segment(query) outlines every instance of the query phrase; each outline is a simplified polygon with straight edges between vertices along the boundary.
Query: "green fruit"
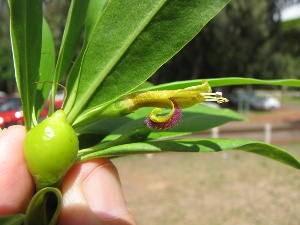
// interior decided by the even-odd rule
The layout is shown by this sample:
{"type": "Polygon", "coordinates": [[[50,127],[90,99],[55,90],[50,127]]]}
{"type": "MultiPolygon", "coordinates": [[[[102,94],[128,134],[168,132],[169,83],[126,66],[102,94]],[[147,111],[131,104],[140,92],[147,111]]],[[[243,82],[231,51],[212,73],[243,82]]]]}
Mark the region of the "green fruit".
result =
{"type": "Polygon", "coordinates": [[[63,110],[58,110],[51,116],[43,121],[38,125],[30,130],[27,134],[25,138],[24,153],[28,168],[34,178],[38,190],[47,186],[58,186],[66,173],[74,163],[76,159],[79,146],[78,138],[74,130],[67,122],[65,114],[63,110]]]}

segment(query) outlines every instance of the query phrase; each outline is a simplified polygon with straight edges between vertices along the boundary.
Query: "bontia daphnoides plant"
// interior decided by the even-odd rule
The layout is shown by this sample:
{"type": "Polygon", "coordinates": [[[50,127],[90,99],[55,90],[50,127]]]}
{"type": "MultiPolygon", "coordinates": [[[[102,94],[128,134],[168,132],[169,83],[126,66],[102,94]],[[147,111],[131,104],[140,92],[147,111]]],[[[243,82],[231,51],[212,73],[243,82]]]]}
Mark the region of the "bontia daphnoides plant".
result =
{"type": "Polygon", "coordinates": [[[133,0],[129,2],[117,0],[72,0],[59,52],[55,53],[52,35],[46,20],[43,16],[42,0],[8,0],[10,9],[10,29],[15,75],[22,102],[27,134],[24,145],[24,152],[28,167],[36,183],[36,192],[29,205],[25,214],[10,215],[0,217],[0,224],[56,224],[61,206],[60,184],[64,176],[74,163],[94,158],[105,157],[117,157],[133,154],[156,153],[166,151],[191,152],[212,152],[226,150],[241,150],[258,154],[279,161],[300,170],[300,162],[284,150],[268,144],[251,140],[207,139],[191,139],[181,136],[195,132],[207,130],[228,122],[244,120],[244,117],[228,109],[213,109],[200,104],[206,101],[227,102],[220,92],[212,93],[212,87],[247,84],[261,84],[295,86],[300,86],[300,80],[261,80],[236,77],[217,79],[183,81],[153,86],[146,82],[158,69],[180,50],[227,4],[229,0],[133,0]],[[68,94],[63,108],[54,112],[53,102],[58,85],[66,75],[65,86],[68,94]],[[38,124],[39,116],[50,94],[49,117],[38,124]],[[99,138],[96,143],[91,143],[80,137],[97,134],[99,138]],[[83,33],[84,41],[74,63],[73,58],[83,33]],[[47,204],[50,198],[55,204],[47,204]]]}

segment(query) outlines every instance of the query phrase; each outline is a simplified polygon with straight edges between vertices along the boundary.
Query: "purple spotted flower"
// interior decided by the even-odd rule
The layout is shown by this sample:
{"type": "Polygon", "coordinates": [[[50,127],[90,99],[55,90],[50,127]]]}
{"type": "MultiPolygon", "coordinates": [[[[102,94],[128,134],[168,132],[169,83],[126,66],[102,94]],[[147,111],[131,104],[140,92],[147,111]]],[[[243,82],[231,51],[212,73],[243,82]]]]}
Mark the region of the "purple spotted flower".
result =
{"type": "Polygon", "coordinates": [[[174,106],[174,111],[172,114],[171,118],[167,119],[166,121],[160,122],[156,122],[152,120],[151,120],[149,116],[145,118],[145,123],[149,128],[159,130],[167,130],[173,128],[178,125],[178,124],[180,121],[182,116],[182,112],[179,106],[174,100],[170,99],[172,102],[174,106]]]}

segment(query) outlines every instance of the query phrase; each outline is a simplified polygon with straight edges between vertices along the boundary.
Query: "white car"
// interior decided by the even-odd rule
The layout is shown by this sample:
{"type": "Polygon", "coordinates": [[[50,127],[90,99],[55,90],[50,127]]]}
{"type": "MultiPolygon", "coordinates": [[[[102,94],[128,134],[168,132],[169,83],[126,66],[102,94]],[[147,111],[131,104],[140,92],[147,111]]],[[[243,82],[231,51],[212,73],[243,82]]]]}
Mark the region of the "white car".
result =
{"type": "Polygon", "coordinates": [[[243,90],[236,90],[231,93],[229,97],[229,102],[232,104],[237,105],[240,103],[238,102],[243,102],[248,101],[251,108],[258,110],[270,110],[277,109],[281,107],[281,103],[278,99],[271,95],[265,94],[256,94],[253,92],[247,92],[243,90]]]}
{"type": "Polygon", "coordinates": [[[280,101],[276,98],[270,95],[266,95],[266,94],[264,95],[256,95],[252,96],[251,100],[250,101],[250,106],[254,108],[254,109],[263,110],[272,110],[277,109],[281,107],[281,105],[280,101]]]}

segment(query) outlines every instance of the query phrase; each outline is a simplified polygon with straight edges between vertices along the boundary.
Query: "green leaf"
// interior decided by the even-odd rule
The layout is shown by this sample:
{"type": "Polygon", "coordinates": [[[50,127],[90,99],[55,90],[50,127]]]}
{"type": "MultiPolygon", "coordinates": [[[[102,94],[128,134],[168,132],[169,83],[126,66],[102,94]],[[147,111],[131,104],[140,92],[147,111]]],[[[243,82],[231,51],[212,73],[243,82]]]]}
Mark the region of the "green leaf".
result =
{"type": "Polygon", "coordinates": [[[249,78],[232,77],[230,78],[223,78],[213,79],[209,79],[209,83],[213,86],[212,87],[224,86],[237,85],[254,84],[275,85],[285,86],[296,87],[300,87],[300,80],[296,79],[284,79],[264,80],[249,78]]]}
{"type": "Polygon", "coordinates": [[[0,224],[3,225],[22,225],[24,222],[25,215],[21,214],[11,214],[13,215],[1,216],[0,217],[0,224]]]}
{"type": "Polygon", "coordinates": [[[35,118],[39,118],[40,113],[44,106],[49,96],[49,94],[52,84],[44,81],[52,81],[53,79],[55,64],[55,50],[54,43],[51,31],[49,26],[46,20],[44,19],[43,19],[42,42],[42,49],[40,65],[40,77],[38,81],[39,82],[43,82],[38,84],[37,85],[37,89],[35,103],[35,112],[36,110],[35,118]]]}
{"type": "Polygon", "coordinates": [[[131,130],[117,138],[113,140],[108,142],[100,143],[91,147],[87,147],[86,149],[79,150],[77,157],[77,159],[79,159],[85,155],[101,150],[111,147],[119,145],[137,142],[145,141],[151,132],[151,131],[148,127],[142,126],[141,127],[137,127],[131,130]]]}
{"type": "Polygon", "coordinates": [[[160,138],[167,138],[185,135],[197,132],[208,130],[218,126],[220,126],[226,123],[234,121],[240,121],[248,119],[236,112],[230,109],[214,108],[208,106],[202,105],[197,106],[193,107],[183,110],[183,115],[181,121],[178,126],[172,129],[165,131],[157,131],[153,132],[149,138],[155,139],[160,138]]]}
{"type": "MultiPolygon", "coordinates": [[[[217,87],[235,85],[246,85],[251,84],[270,85],[277,85],[295,87],[300,87],[300,80],[296,79],[285,79],[263,80],[251,78],[233,77],[227,77],[229,78],[224,78],[206,79],[211,87],[217,87]]],[[[143,89],[143,91],[154,90],[171,90],[175,89],[184,88],[196,85],[198,85],[202,82],[201,78],[196,80],[192,80],[182,81],[172,82],[155,86],[143,89]]]]}
{"type": "Polygon", "coordinates": [[[133,91],[138,91],[149,87],[153,87],[155,85],[153,83],[146,81],[145,82],[138,86],[133,90],[131,91],[135,92],[133,91]]]}
{"type": "Polygon", "coordinates": [[[141,84],[146,80],[162,65],[166,62],[194,37],[201,30],[205,24],[215,16],[226,4],[228,0],[218,0],[214,1],[204,0],[134,0],[129,2],[123,1],[112,0],[106,7],[103,13],[99,19],[85,51],[82,61],[80,72],[80,78],[77,95],[72,109],[68,116],[68,121],[72,124],[76,118],[83,110],[98,106],[107,102],[112,101],[124,94],[129,92],[141,84]]]}
{"type": "Polygon", "coordinates": [[[84,42],[79,54],[68,76],[66,86],[67,89],[69,94],[67,97],[66,104],[64,108],[66,115],[68,115],[74,103],[77,93],[78,84],[79,80],[79,72],[82,61],[83,55],[91,35],[102,12],[107,4],[108,0],[89,0],[89,5],[87,10],[87,14],[85,19],[85,23],[84,42]]]}
{"type": "Polygon", "coordinates": [[[226,150],[240,150],[255,153],[272,159],[288,165],[300,170],[300,162],[295,158],[287,152],[274,146],[257,141],[247,140],[214,139],[181,139],[179,140],[157,141],[141,143],[135,143],[116,146],[103,150],[86,155],[80,159],[83,160],[99,157],[109,157],[122,156],[132,154],[157,153],[166,151],[183,152],[214,152],[226,150]]]}
{"type": "MultiPolygon", "coordinates": [[[[233,121],[237,121],[246,120],[246,118],[232,110],[228,109],[223,109],[213,108],[203,105],[200,105],[189,108],[183,110],[183,115],[181,121],[178,126],[172,129],[166,131],[158,130],[153,130],[149,137],[150,139],[167,138],[172,138],[193,133],[207,130],[224,124],[233,121]]],[[[124,134],[133,128],[139,126],[143,126],[145,118],[151,110],[149,108],[147,109],[140,110],[126,117],[131,119],[126,124],[124,119],[121,124],[119,120],[111,119],[111,124],[104,126],[99,123],[92,127],[90,126],[88,131],[90,132],[97,133],[97,129],[103,129],[110,127],[112,128],[116,128],[111,134],[106,137],[103,141],[107,141],[116,139],[120,134],[124,134]]],[[[99,131],[103,133],[103,130],[99,131]]]]}
{"type": "Polygon", "coordinates": [[[78,45],[84,27],[85,21],[86,16],[89,3],[89,0],[81,1],[83,0],[73,0],[69,9],[67,20],[62,40],[59,54],[55,73],[54,82],[58,83],[62,77],[67,71],[69,67],[73,57],[78,45]]]}
{"type": "Polygon", "coordinates": [[[87,45],[87,42],[90,38],[91,34],[92,34],[97,22],[101,16],[102,13],[107,4],[108,4],[109,0],[89,0],[89,4],[87,14],[85,21],[85,30],[86,28],[85,35],[85,40],[87,45]]]}
{"type": "MultiPolygon", "coordinates": [[[[169,131],[154,131],[154,132],[167,134],[178,133],[177,135],[183,135],[188,133],[206,130],[223,124],[232,121],[236,121],[247,120],[242,115],[236,112],[229,109],[213,108],[200,104],[200,105],[185,109],[183,109],[183,115],[182,120],[177,127],[169,131]],[[210,118],[214,118],[213,120],[210,118]]],[[[122,134],[135,127],[143,125],[146,117],[151,112],[152,108],[142,108],[124,117],[110,118],[94,122],[81,127],[76,128],[76,132],[81,133],[96,133],[100,134],[107,135],[111,133],[116,134],[122,134]]]]}
{"type": "Polygon", "coordinates": [[[38,80],[39,74],[39,68],[41,55],[42,35],[42,0],[8,0],[10,11],[10,28],[12,48],[16,80],[22,102],[26,129],[29,130],[32,125],[32,118],[34,102],[34,98],[36,90],[36,85],[32,85],[32,83],[38,80]]]}
{"type": "Polygon", "coordinates": [[[48,188],[44,188],[37,192],[31,200],[26,212],[25,222],[24,225],[56,225],[60,211],[62,202],[62,196],[60,190],[52,187],[46,187],[48,188]]]}
{"type": "Polygon", "coordinates": [[[89,3],[89,0],[84,1],[78,0],[72,0],[70,6],[63,36],[59,53],[57,63],[53,80],[54,81],[51,96],[52,101],[51,102],[50,110],[49,114],[53,114],[54,104],[54,100],[56,92],[57,85],[68,70],[70,66],[76,50],[77,50],[79,41],[82,34],[85,22],[86,15],[89,3]]]}

